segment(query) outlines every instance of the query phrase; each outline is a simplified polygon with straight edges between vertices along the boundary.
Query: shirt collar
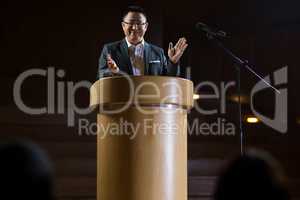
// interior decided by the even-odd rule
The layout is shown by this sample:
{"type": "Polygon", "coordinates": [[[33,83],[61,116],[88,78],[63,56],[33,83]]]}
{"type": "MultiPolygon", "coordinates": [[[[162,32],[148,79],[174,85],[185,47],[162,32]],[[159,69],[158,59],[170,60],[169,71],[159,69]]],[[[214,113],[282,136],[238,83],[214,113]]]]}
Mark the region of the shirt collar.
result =
{"type": "MultiPolygon", "coordinates": [[[[138,46],[136,45],[134,45],[129,42],[125,36],[125,38],[128,48],[132,47],[130,46],[138,46]]],[[[141,43],[138,44],[138,45],[141,44],[144,46],[145,41],[144,40],[143,38],[141,42],[141,43]]]]}

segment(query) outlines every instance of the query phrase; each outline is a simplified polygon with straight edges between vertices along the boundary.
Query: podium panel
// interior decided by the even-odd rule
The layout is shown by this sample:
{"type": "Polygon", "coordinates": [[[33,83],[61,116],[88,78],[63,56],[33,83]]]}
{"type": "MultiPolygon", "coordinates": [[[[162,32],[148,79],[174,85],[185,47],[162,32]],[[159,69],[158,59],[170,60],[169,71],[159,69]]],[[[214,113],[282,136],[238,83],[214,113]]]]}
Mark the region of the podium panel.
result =
{"type": "Polygon", "coordinates": [[[188,110],[193,106],[193,86],[192,82],[187,80],[173,77],[142,76],[140,77],[129,77],[132,82],[128,83],[128,77],[113,77],[101,79],[94,84],[91,89],[91,106],[98,105],[100,109],[97,118],[98,127],[97,144],[97,200],[187,200],[187,116],[188,110]],[[134,92],[129,91],[132,85],[134,92]],[[125,106],[126,104],[126,109],[119,109],[125,106]],[[133,101],[128,102],[129,98],[133,101]]]}

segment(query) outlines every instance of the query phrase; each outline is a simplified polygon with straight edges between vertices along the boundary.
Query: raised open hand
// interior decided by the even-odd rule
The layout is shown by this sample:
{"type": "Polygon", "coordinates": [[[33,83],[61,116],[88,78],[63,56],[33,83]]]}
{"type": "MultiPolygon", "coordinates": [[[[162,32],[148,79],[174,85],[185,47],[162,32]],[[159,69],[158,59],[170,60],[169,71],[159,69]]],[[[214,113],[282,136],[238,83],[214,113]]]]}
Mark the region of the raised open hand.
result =
{"type": "Polygon", "coordinates": [[[188,45],[186,42],[186,40],[183,36],[182,39],[181,37],[173,48],[173,44],[171,41],[169,44],[168,52],[169,60],[173,63],[175,64],[179,62],[180,59],[188,45]]]}

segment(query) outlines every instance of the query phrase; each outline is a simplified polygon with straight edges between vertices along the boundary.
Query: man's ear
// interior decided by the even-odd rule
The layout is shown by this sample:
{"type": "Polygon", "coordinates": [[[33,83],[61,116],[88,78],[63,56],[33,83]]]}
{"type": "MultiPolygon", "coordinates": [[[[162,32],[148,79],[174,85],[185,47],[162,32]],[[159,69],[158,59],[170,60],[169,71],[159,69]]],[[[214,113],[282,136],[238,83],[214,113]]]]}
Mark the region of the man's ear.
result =
{"type": "Polygon", "coordinates": [[[126,25],[122,22],[121,21],[121,26],[123,31],[125,31],[124,26],[126,25]]]}

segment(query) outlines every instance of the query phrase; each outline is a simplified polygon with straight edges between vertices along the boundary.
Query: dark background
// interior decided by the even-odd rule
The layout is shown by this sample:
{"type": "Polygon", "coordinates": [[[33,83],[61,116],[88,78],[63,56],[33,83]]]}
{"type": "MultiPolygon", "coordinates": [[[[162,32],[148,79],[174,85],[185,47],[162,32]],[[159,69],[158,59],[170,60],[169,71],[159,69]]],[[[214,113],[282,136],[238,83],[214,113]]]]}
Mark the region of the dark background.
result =
{"type": "MultiPolygon", "coordinates": [[[[136,3],[129,1],[71,1],[67,0],[55,1],[14,1],[2,0],[0,4],[0,93],[0,132],[1,140],[13,138],[25,138],[33,140],[47,150],[56,167],[56,192],[58,199],[96,199],[96,136],[78,135],[78,127],[68,127],[66,114],[38,115],[28,115],[19,110],[13,101],[13,87],[15,79],[25,70],[35,68],[45,69],[50,66],[65,70],[66,76],[56,80],[77,82],[85,79],[93,83],[96,79],[98,58],[103,44],[124,38],[120,22],[121,10],[129,4],[136,3]]],[[[182,76],[185,77],[185,70],[189,65],[192,69],[192,79],[195,84],[204,81],[211,81],[219,85],[221,81],[229,82],[236,79],[235,67],[231,61],[223,52],[216,48],[195,30],[195,24],[200,21],[228,32],[230,37],[224,43],[243,58],[247,59],[259,73],[265,76],[284,66],[288,66],[288,109],[288,132],[284,134],[278,132],[261,123],[255,124],[244,124],[245,132],[245,148],[255,147],[264,149],[272,153],[282,164],[289,178],[289,187],[294,199],[300,199],[299,187],[300,183],[299,135],[298,130],[300,123],[298,104],[299,97],[298,84],[300,40],[300,2],[296,0],[264,0],[192,1],[175,1],[141,0],[136,2],[147,10],[150,25],[145,39],[166,49],[169,41],[176,42],[179,37],[186,36],[189,46],[182,59],[182,76]]],[[[230,156],[239,153],[239,137],[237,131],[235,136],[189,136],[189,199],[210,199],[216,177],[219,169],[230,156]]],[[[22,97],[27,105],[38,107],[46,104],[46,79],[42,77],[31,77],[22,88],[22,97]]],[[[198,119],[202,122],[214,121],[220,116],[238,125],[237,103],[228,99],[226,115],[204,116],[192,110],[189,120],[198,119]]],[[[256,106],[267,115],[272,116],[274,111],[274,93],[268,88],[257,101],[256,106]]],[[[257,80],[253,75],[241,69],[242,93],[246,100],[257,80]]],[[[89,92],[82,88],[76,94],[76,104],[87,107],[89,100],[89,92]]],[[[219,108],[220,100],[197,100],[205,108],[219,108]]],[[[243,103],[243,115],[252,115],[248,103],[243,103]]],[[[228,91],[228,98],[232,95],[236,95],[236,86],[228,91]]],[[[77,116],[91,119],[95,121],[95,114],[85,116],[77,116]]]]}

